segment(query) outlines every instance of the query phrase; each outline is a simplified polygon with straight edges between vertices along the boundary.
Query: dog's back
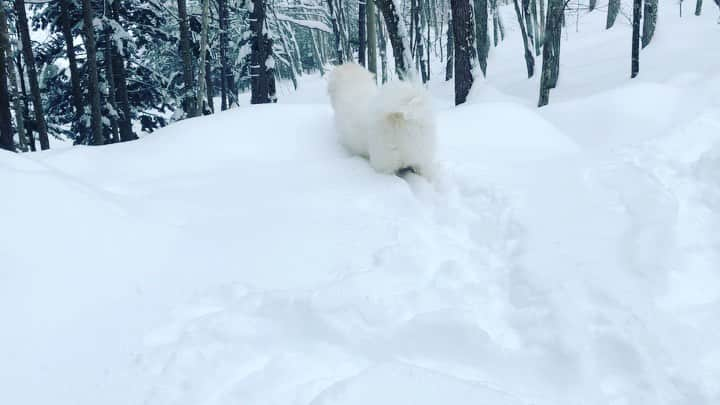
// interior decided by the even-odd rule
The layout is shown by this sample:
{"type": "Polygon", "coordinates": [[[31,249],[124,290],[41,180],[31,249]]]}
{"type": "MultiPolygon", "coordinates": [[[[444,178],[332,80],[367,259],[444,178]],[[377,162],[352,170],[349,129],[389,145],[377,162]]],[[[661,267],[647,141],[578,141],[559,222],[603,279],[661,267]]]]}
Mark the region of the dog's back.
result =
{"type": "Polygon", "coordinates": [[[335,123],[341,142],[351,153],[367,157],[368,153],[367,137],[369,116],[368,108],[377,91],[374,75],[360,65],[353,63],[346,63],[333,69],[329,76],[328,91],[335,114],[335,123]]]}
{"type": "Polygon", "coordinates": [[[372,119],[368,145],[371,164],[377,171],[387,173],[396,173],[403,170],[410,170],[421,174],[428,171],[434,159],[436,145],[434,116],[429,95],[425,89],[420,86],[407,82],[398,81],[387,84],[381,88],[372,106],[371,114],[372,119]]]}

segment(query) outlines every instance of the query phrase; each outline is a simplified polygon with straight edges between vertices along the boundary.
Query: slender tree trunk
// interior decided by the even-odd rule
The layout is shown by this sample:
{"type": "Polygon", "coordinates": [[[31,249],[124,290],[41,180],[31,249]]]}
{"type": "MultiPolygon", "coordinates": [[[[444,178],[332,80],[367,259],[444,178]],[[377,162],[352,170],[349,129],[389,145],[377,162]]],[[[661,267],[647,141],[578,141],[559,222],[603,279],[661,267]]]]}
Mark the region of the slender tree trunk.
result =
{"type": "Polygon", "coordinates": [[[541,42],[542,44],[541,36],[539,28],[539,23],[537,15],[537,0],[530,0],[530,12],[532,16],[532,19],[534,31],[534,35],[535,55],[540,57],[541,47],[541,42]]]}
{"type": "Polygon", "coordinates": [[[212,62],[210,56],[210,51],[208,51],[206,57],[205,81],[206,83],[206,91],[208,103],[208,109],[210,114],[215,114],[215,109],[214,102],[215,90],[213,81],[212,62]]]}
{"type": "Polygon", "coordinates": [[[606,25],[606,29],[610,29],[614,24],[619,13],[621,4],[621,0],[609,0],[607,15],[606,25]]]}
{"type": "Polygon", "coordinates": [[[367,60],[368,70],[373,73],[377,73],[377,17],[375,4],[375,0],[367,0],[366,8],[367,34],[367,60]]]}
{"type": "Polygon", "coordinates": [[[265,0],[253,0],[253,10],[250,16],[250,28],[252,33],[251,48],[251,104],[259,104],[275,102],[274,60],[272,56],[272,43],[265,28],[266,18],[266,9],[265,0]]]}
{"type": "Polygon", "coordinates": [[[377,25],[378,31],[379,49],[381,64],[381,82],[386,83],[388,79],[388,67],[387,54],[386,31],[384,25],[381,20],[377,25]]]}
{"type": "Polygon", "coordinates": [[[545,22],[546,18],[545,7],[545,0],[535,0],[538,2],[539,8],[539,23],[540,25],[539,30],[538,41],[540,44],[544,43],[545,22]]]}
{"type": "MultiPolygon", "coordinates": [[[[199,115],[205,115],[205,105],[204,101],[206,94],[206,62],[208,43],[209,15],[209,4],[210,0],[202,0],[202,25],[201,32],[200,55],[198,78],[198,87],[196,97],[196,110],[199,115]]],[[[208,100],[209,105],[210,100],[208,100]]]]}
{"type": "Polygon", "coordinates": [[[642,8],[642,0],[633,0],[633,19],[632,24],[633,28],[632,37],[632,45],[631,68],[631,79],[637,76],[639,72],[639,64],[640,42],[640,27],[642,8]]]}
{"type": "Polygon", "coordinates": [[[60,23],[64,40],[66,45],[66,53],[70,72],[71,92],[72,103],[75,111],[74,122],[73,126],[79,137],[86,136],[84,127],[80,121],[84,113],[83,92],[81,86],[81,78],[78,66],[74,43],[74,37],[72,31],[72,22],[70,13],[71,7],[70,0],[60,0],[60,23]]]}
{"type": "MultiPolygon", "coordinates": [[[[358,55],[358,63],[363,66],[366,66],[366,52],[367,48],[366,35],[366,20],[367,16],[366,5],[366,0],[359,0],[358,3],[359,8],[358,23],[358,40],[359,44],[358,55]]],[[[374,0],[367,0],[372,1],[374,0]]]]}
{"type": "Polygon", "coordinates": [[[196,104],[194,94],[194,78],[192,60],[191,43],[189,26],[186,3],[186,0],[177,0],[178,15],[179,21],[180,47],[180,54],[182,62],[184,83],[183,106],[185,113],[188,118],[197,116],[196,104]]]}
{"type": "Polygon", "coordinates": [[[451,10],[448,10],[448,22],[446,44],[447,49],[446,54],[446,71],[445,80],[448,81],[453,78],[454,68],[454,47],[453,22],[451,12],[451,10]]]}
{"type": "MultiPolygon", "coordinates": [[[[116,92],[115,96],[119,118],[118,120],[120,132],[120,141],[125,142],[139,139],[132,129],[132,116],[130,108],[129,95],[127,85],[127,73],[125,65],[124,55],[120,54],[117,49],[113,46],[112,57],[114,80],[116,92]]],[[[120,2],[116,0],[112,3],[111,11],[113,20],[118,24],[120,23],[120,2]]]]}
{"type": "Polygon", "coordinates": [[[455,85],[455,104],[458,105],[465,102],[473,83],[472,66],[475,55],[474,34],[474,27],[472,9],[469,0],[451,0],[455,55],[455,65],[454,69],[455,85]]]}
{"type": "Polygon", "coordinates": [[[407,31],[393,0],[377,0],[377,6],[382,12],[393,52],[395,63],[396,73],[401,80],[414,78],[414,72],[412,68],[412,63],[411,50],[408,41],[407,31]]]}
{"type": "Polygon", "coordinates": [[[115,143],[119,142],[119,132],[118,121],[119,115],[116,101],[115,76],[113,71],[112,42],[112,29],[106,26],[105,31],[105,47],[104,51],[105,73],[105,80],[107,84],[107,104],[106,109],[111,125],[111,138],[108,143],[115,143]]]}
{"type": "Polygon", "coordinates": [[[91,124],[92,144],[97,145],[101,145],[105,144],[105,139],[103,131],[98,78],[97,52],[94,28],[94,15],[91,0],[82,0],[83,14],[83,22],[85,37],[85,45],[87,56],[88,94],[91,110],[91,124]]]}
{"type": "Polygon", "coordinates": [[[556,86],[559,73],[559,53],[560,49],[559,47],[562,28],[562,16],[564,13],[564,7],[563,0],[549,0],[548,5],[548,10],[543,48],[543,58],[540,88],[540,93],[538,107],[546,106],[549,102],[549,91],[556,86]]]}
{"type": "Polygon", "coordinates": [[[36,152],[36,143],[33,130],[33,127],[30,116],[27,89],[25,81],[24,66],[23,68],[22,57],[19,53],[16,58],[16,65],[18,73],[18,77],[23,101],[24,113],[23,119],[26,124],[25,126],[26,134],[26,138],[31,151],[36,152]]]}
{"type": "Polygon", "coordinates": [[[486,76],[487,70],[487,61],[490,43],[488,32],[488,4],[487,0],[474,0],[475,23],[476,33],[476,40],[478,60],[483,76],[486,76]]]}
{"type": "MultiPolygon", "coordinates": [[[[15,112],[16,128],[20,150],[26,151],[25,139],[24,114],[23,104],[20,97],[18,79],[14,61],[14,53],[13,48],[9,39],[9,27],[6,13],[0,0],[0,54],[3,49],[5,54],[3,59],[7,69],[7,81],[9,85],[8,89],[9,95],[13,101],[13,108],[15,112]]],[[[0,78],[3,74],[3,69],[0,65],[0,78]]]]}
{"type": "Polygon", "coordinates": [[[412,3],[414,4],[415,26],[415,33],[414,37],[415,41],[415,51],[417,66],[420,67],[422,81],[425,83],[429,80],[428,74],[426,66],[425,53],[423,41],[424,41],[423,34],[422,8],[422,4],[421,0],[414,0],[412,3]]]}
{"type": "Polygon", "coordinates": [[[497,0],[491,0],[491,8],[493,20],[493,43],[494,47],[497,47],[499,42],[499,18],[497,6],[497,0]]]}
{"type": "Polygon", "coordinates": [[[642,31],[642,48],[645,48],[651,41],[653,37],[655,31],[657,19],[658,4],[658,0],[644,0],[644,14],[642,31]]]}
{"type": "Polygon", "coordinates": [[[42,100],[38,80],[30,36],[27,17],[24,0],[15,0],[15,7],[18,29],[20,34],[27,73],[31,91],[35,115],[36,127],[39,134],[41,149],[46,150],[50,148],[46,121],[42,104],[42,100]]]}
{"type": "Polygon", "coordinates": [[[8,38],[7,23],[3,2],[0,2],[0,149],[4,149],[9,151],[14,152],[15,148],[13,136],[12,119],[9,102],[10,98],[10,94],[8,86],[8,80],[6,63],[8,59],[5,55],[12,55],[12,51],[9,45],[10,43],[8,38]]]}
{"type": "Polygon", "coordinates": [[[340,28],[339,21],[335,9],[334,4],[334,0],[327,0],[330,21],[331,21],[335,44],[335,48],[336,60],[337,64],[344,64],[344,56],[343,47],[340,28]]]}
{"type": "Polygon", "coordinates": [[[702,11],[703,0],[697,0],[696,3],[695,14],[696,16],[700,16],[702,11]]]}
{"type": "Polygon", "coordinates": [[[229,81],[233,79],[229,78],[230,74],[231,76],[228,58],[228,50],[229,46],[228,33],[228,13],[227,0],[218,0],[219,27],[220,29],[219,38],[221,73],[221,110],[227,110],[232,103],[230,102],[229,81]]]}
{"type": "Polygon", "coordinates": [[[534,73],[534,58],[529,46],[527,33],[521,10],[517,0],[513,0],[514,7],[520,28],[523,42],[524,50],[524,55],[528,74],[528,78],[532,77],[534,73]]]}

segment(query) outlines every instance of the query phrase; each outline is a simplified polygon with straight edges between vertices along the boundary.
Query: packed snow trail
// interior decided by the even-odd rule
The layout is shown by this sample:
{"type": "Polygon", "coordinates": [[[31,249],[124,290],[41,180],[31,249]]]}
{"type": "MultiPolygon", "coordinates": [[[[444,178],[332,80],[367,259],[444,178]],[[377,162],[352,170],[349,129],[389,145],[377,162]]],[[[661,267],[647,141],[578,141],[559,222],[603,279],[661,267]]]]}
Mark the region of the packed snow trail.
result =
{"type": "Polygon", "coordinates": [[[640,78],[627,82],[629,28],[620,24],[606,33],[601,13],[591,13],[582,31],[563,42],[561,83],[545,109],[533,108],[538,83],[523,78],[520,41],[510,25],[504,46],[492,49],[488,80],[478,81],[469,104],[449,109],[451,83],[432,88],[438,100],[439,165],[432,178],[380,176],[361,159],[349,157],[337,144],[322,80],[308,80],[281,105],[245,107],[175,124],[136,142],[97,148],[76,147],[22,155],[0,154],[0,257],[0,320],[0,403],[78,405],[348,404],[639,405],[715,405],[720,403],[720,123],[720,54],[707,52],[719,30],[709,6],[702,17],[676,19],[663,6],[654,43],[643,51],[640,78]]]}

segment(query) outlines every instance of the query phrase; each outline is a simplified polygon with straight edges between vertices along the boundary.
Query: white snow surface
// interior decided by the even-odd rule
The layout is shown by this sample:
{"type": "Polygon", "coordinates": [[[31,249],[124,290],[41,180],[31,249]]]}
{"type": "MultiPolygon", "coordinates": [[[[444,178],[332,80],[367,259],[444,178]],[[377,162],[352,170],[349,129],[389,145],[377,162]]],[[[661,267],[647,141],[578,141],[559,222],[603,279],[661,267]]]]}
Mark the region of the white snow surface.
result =
{"type": "Polygon", "coordinates": [[[239,108],[207,117],[182,121],[135,142],[102,147],[71,147],[24,155],[0,153],[0,404],[57,405],[219,405],[223,404],[312,405],[478,405],[716,405],[720,403],[720,63],[718,12],[706,1],[703,17],[677,17],[675,2],[662,2],[656,37],[641,57],[641,76],[629,81],[630,30],[621,17],[613,30],[604,31],[604,13],[584,14],[578,34],[569,20],[567,38],[563,40],[561,79],[548,107],[536,109],[537,80],[523,80],[522,46],[512,17],[504,18],[509,32],[502,47],[492,49],[488,79],[478,81],[468,104],[452,108],[452,83],[442,83],[439,67],[432,86],[438,117],[439,169],[432,181],[413,176],[403,178],[376,174],[364,159],[349,156],[337,142],[322,78],[305,78],[298,93],[280,94],[280,104],[239,108]]]}

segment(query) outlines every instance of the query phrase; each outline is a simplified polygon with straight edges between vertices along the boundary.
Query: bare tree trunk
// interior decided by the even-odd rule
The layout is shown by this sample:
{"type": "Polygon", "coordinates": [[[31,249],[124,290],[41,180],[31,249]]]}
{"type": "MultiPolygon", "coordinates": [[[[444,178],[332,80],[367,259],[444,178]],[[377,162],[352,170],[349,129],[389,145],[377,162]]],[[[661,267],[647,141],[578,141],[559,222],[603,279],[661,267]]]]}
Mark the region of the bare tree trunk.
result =
{"type": "Polygon", "coordinates": [[[621,4],[621,0],[609,0],[607,15],[606,25],[606,29],[610,29],[614,24],[619,13],[621,4]]]}
{"type": "MultiPolygon", "coordinates": [[[[120,54],[117,49],[113,47],[112,57],[114,80],[116,92],[115,95],[119,118],[118,120],[120,132],[120,141],[125,142],[138,139],[132,128],[132,116],[130,108],[129,95],[127,85],[127,73],[125,65],[124,55],[120,54]]],[[[113,18],[118,25],[120,22],[120,2],[116,0],[112,3],[111,11],[113,18]]]]}
{"type": "Polygon", "coordinates": [[[225,110],[229,108],[230,103],[229,84],[229,80],[230,71],[228,57],[229,40],[228,39],[228,15],[227,0],[218,0],[218,6],[219,26],[220,30],[219,35],[220,59],[221,69],[221,110],[225,110]]]}
{"type": "Polygon", "coordinates": [[[520,28],[523,42],[524,50],[524,55],[528,74],[528,78],[532,77],[534,73],[534,58],[532,53],[529,48],[528,39],[526,28],[523,19],[521,10],[517,0],[513,0],[514,7],[520,28]]]}
{"type": "Polygon", "coordinates": [[[396,73],[401,80],[414,78],[414,72],[412,68],[412,63],[411,50],[408,41],[408,37],[402,20],[393,0],[377,0],[377,6],[382,12],[393,52],[395,63],[396,73]]]}
{"type": "Polygon", "coordinates": [[[366,0],[359,0],[358,3],[359,14],[358,15],[358,40],[359,44],[358,55],[358,63],[363,66],[366,66],[366,52],[367,48],[366,37],[366,19],[367,15],[366,6],[366,0]]]}
{"type": "Polygon", "coordinates": [[[540,94],[538,104],[539,108],[549,103],[549,91],[556,86],[557,81],[559,74],[559,47],[562,28],[562,17],[564,13],[564,7],[563,0],[549,0],[548,5],[548,10],[543,48],[543,58],[540,88],[540,94]]]}
{"type": "Polygon", "coordinates": [[[14,152],[15,148],[13,136],[12,119],[9,102],[10,98],[6,65],[7,61],[6,54],[11,55],[12,51],[9,45],[5,12],[4,11],[4,4],[0,1],[0,149],[4,149],[9,151],[14,152]]]}
{"type": "Polygon", "coordinates": [[[474,27],[472,9],[469,0],[451,0],[455,55],[455,66],[454,70],[455,82],[455,104],[458,105],[465,102],[473,83],[472,69],[473,61],[475,56],[474,33],[474,27]]]}
{"type": "Polygon", "coordinates": [[[545,22],[546,18],[545,7],[545,0],[535,0],[538,2],[539,6],[539,22],[540,26],[538,40],[541,44],[544,43],[545,22]]]}
{"type": "Polygon", "coordinates": [[[41,149],[46,150],[50,148],[47,127],[44,114],[41,95],[38,82],[37,70],[36,70],[29,30],[27,17],[24,0],[15,0],[15,6],[17,25],[21,39],[23,52],[32,98],[35,115],[36,127],[39,134],[41,149]]]}
{"type": "Polygon", "coordinates": [[[341,36],[340,26],[336,11],[334,5],[334,0],[327,0],[328,8],[329,12],[329,16],[331,23],[334,37],[335,45],[336,61],[338,65],[344,63],[344,57],[343,46],[341,36]]]}
{"type": "Polygon", "coordinates": [[[368,70],[373,73],[377,73],[377,17],[375,4],[375,0],[367,0],[366,8],[367,34],[367,60],[368,70]]]}
{"type": "MultiPolygon", "coordinates": [[[[112,43],[112,29],[106,26],[105,29],[105,47],[104,51],[105,73],[105,79],[107,86],[106,112],[111,124],[111,137],[108,143],[116,143],[120,140],[119,133],[117,107],[116,98],[115,79],[113,70],[112,43]]],[[[107,6],[107,1],[105,5],[107,6]]]]}
{"type": "Polygon", "coordinates": [[[484,77],[486,76],[487,66],[487,61],[490,43],[489,41],[488,28],[488,5],[487,0],[474,0],[475,23],[476,33],[476,44],[479,64],[484,77]]]}
{"type": "Polygon", "coordinates": [[[644,0],[644,17],[642,21],[643,22],[641,44],[644,49],[651,41],[654,35],[657,19],[658,4],[658,0],[644,0]]]}
{"type": "Polygon", "coordinates": [[[701,14],[703,2],[703,0],[697,0],[696,3],[695,14],[696,16],[700,16],[701,14]]]}
{"type": "Polygon", "coordinates": [[[451,12],[451,10],[448,10],[448,17],[447,40],[446,45],[447,49],[446,56],[446,71],[445,80],[448,81],[453,78],[454,64],[454,47],[453,22],[451,12]]]}
{"type": "MultiPolygon", "coordinates": [[[[15,112],[16,128],[20,150],[26,151],[25,139],[24,116],[25,112],[23,108],[22,100],[20,99],[18,79],[14,61],[14,53],[13,48],[9,39],[9,30],[7,14],[2,6],[2,2],[0,2],[0,51],[4,50],[5,54],[3,60],[0,64],[5,63],[7,70],[7,81],[9,84],[8,91],[9,95],[13,100],[13,108],[15,112]]],[[[0,81],[2,81],[3,71],[2,66],[0,66],[0,81]]]]}
{"type": "Polygon", "coordinates": [[[633,19],[632,24],[633,28],[632,37],[632,45],[631,68],[631,79],[637,76],[639,72],[639,63],[640,41],[640,27],[642,8],[642,0],[633,0],[633,19]]]}
{"type": "Polygon", "coordinates": [[[205,104],[204,100],[206,96],[206,66],[208,42],[209,16],[209,4],[210,0],[202,0],[202,22],[200,46],[200,60],[198,64],[198,87],[196,95],[196,110],[199,115],[205,115],[205,104]]]}
{"type": "MultiPolygon", "coordinates": [[[[26,131],[26,138],[31,151],[36,152],[36,143],[34,135],[32,121],[30,117],[30,110],[28,100],[27,87],[25,83],[25,78],[24,69],[22,61],[22,55],[18,54],[16,57],[16,65],[18,73],[18,79],[21,91],[24,110],[25,115],[23,117],[24,122],[26,123],[25,127],[26,131]]],[[[19,30],[19,27],[15,27],[19,30]]]]}
{"type": "Polygon", "coordinates": [[[532,16],[532,19],[534,31],[534,35],[535,55],[540,57],[541,47],[541,42],[542,44],[541,36],[539,28],[539,23],[537,15],[537,1],[543,2],[540,0],[530,0],[530,12],[532,16]]]}
{"type": "Polygon", "coordinates": [[[276,102],[275,90],[274,67],[274,59],[272,55],[272,42],[268,36],[268,32],[265,28],[266,20],[266,7],[265,0],[253,0],[253,10],[250,16],[250,27],[252,35],[251,46],[251,104],[259,104],[276,102]]]}
{"type": "Polygon", "coordinates": [[[66,45],[66,51],[70,73],[72,102],[75,110],[74,125],[75,130],[82,139],[85,129],[80,120],[84,114],[83,95],[81,85],[81,78],[77,62],[74,43],[74,37],[72,33],[72,24],[70,12],[71,5],[69,0],[60,0],[60,23],[64,40],[66,45]]]}
{"type": "Polygon", "coordinates": [[[82,0],[83,14],[83,22],[85,37],[85,45],[87,56],[88,94],[91,110],[91,143],[95,145],[101,145],[105,144],[105,138],[103,132],[98,77],[97,52],[94,28],[94,15],[91,0],[82,0]]]}
{"type": "Polygon", "coordinates": [[[198,114],[194,95],[194,78],[192,60],[191,43],[188,18],[187,11],[186,0],[177,0],[179,25],[180,45],[180,52],[183,68],[184,89],[183,102],[183,108],[187,117],[194,117],[198,114]]]}
{"type": "Polygon", "coordinates": [[[377,25],[378,30],[379,50],[381,62],[381,83],[387,82],[388,76],[387,48],[384,24],[380,21],[377,25]]]}

